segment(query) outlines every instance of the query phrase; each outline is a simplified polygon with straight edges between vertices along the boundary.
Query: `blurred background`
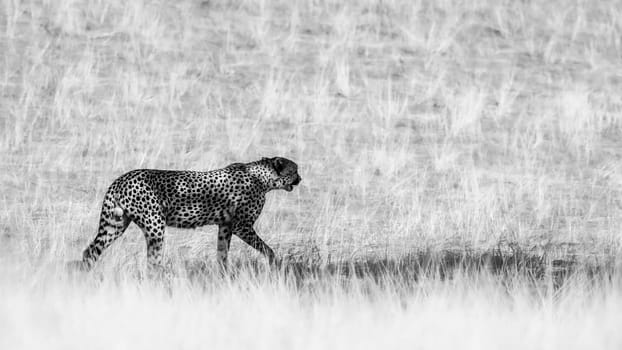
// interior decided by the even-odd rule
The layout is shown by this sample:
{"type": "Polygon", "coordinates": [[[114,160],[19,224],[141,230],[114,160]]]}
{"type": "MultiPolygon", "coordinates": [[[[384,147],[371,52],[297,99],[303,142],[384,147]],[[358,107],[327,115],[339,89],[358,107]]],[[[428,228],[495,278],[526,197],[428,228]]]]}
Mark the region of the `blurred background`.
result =
{"type": "MultiPolygon", "coordinates": [[[[249,300],[259,302],[258,324],[263,313],[295,312],[275,329],[312,329],[318,334],[362,335],[365,331],[314,328],[334,315],[345,322],[353,317],[367,333],[407,331],[389,322],[373,322],[386,316],[423,328],[416,335],[431,345],[452,345],[424,329],[442,324],[468,338],[467,347],[515,345],[528,333],[537,347],[619,345],[621,339],[608,337],[620,316],[604,310],[620,310],[619,276],[596,289],[590,274],[575,278],[576,285],[558,290],[543,279],[544,293],[521,282],[534,276],[513,273],[509,279],[467,277],[447,282],[431,273],[429,283],[341,291],[341,280],[310,278],[326,287],[301,291],[278,279],[252,277],[239,285],[214,282],[206,291],[178,281],[172,293],[191,301],[177,314],[178,299],[168,299],[131,278],[145,264],[145,246],[141,231],[134,225],[101,258],[96,275],[69,287],[47,279],[51,276],[64,281],[63,263],[78,258],[95,234],[103,194],[115,177],[135,168],[209,170],[270,156],[284,156],[297,162],[304,182],[291,193],[271,192],[255,229],[282,258],[320,265],[399,259],[419,254],[502,255],[533,257],[550,268],[554,262],[606,266],[618,276],[622,225],[620,160],[622,152],[622,3],[607,1],[404,1],[240,1],[1,0],[0,5],[0,267],[0,295],[5,297],[0,324],[32,325],[38,310],[47,310],[62,330],[82,329],[83,312],[101,321],[132,316],[147,322],[160,316],[140,312],[155,305],[170,311],[162,320],[178,317],[181,325],[195,317],[219,317],[226,312],[215,300],[230,292],[246,301],[235,305],[242,313],[249,300]],[[483,342],[489,329],[500,324],[516,326],[494,337],[483,342]],[[386,296],[387,309],[367,299],[368,294],[386,296]],[[221,313],[195,315],[196,302],[221,313]],[[118,315],[100,313],[110,304],[118,315]],[[257,287],[247,296],[244,282],[257,287]],[[325,294],[333,295],[334,304],[325,304],[325,294]],[[67,309],[76,311],[67,318],[60,316],[67,309]],[[301,306],[317,305],[316,314],[301,306]],[[482,320],[467,327],[465,321],[482,320]]],[[[206,272],[215,261],[216,227],[189,230],[166,229],[166,260],[178,270],[188,264],[206,264],[206,272]]],[[[234,237],[230,257],[240,263],[257,259],[256,253],[234,237]]],[[[282,347],[315,343],[289,341],[277,342],[282,347]]],[[[397,345],[413,344],[394,338],[397,345]]],[[[52,343],[62,349],[68,343],[52,343]]]]}

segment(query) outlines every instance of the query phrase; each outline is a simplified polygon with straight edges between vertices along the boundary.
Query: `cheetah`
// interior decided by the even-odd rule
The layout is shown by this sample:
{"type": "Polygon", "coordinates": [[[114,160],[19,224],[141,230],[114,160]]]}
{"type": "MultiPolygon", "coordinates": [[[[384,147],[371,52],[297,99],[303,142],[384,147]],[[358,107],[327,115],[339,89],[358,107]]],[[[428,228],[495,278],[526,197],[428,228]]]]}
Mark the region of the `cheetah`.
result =
{"type": "Polygon", "coordinates": [[[181,228],[195,228],[207,225],[218,225],[217,258],[219,264],[226,268],[228,252],[232,235],[236,235],[240,239],[266,256],[271,264],[275,261],[275,255],[272,249],[258,236],[253,227],[264,205],[266,193],[272,190],[283,189],[289,192],[302,180],[298,173],[297,163],[281,157],[273,157],[247,163],[235,163],[223,168],[206,172],[145,169],[133,170],[114,180],[104,196],[97,235],[83,253],[81,264],[81,269],[90,270],[106,248],[122,235],[130,223],[134,222],[144,233],[147,247],[147,259],[149,267],[162,267],[164,232],[166,226],[181,228]]]}

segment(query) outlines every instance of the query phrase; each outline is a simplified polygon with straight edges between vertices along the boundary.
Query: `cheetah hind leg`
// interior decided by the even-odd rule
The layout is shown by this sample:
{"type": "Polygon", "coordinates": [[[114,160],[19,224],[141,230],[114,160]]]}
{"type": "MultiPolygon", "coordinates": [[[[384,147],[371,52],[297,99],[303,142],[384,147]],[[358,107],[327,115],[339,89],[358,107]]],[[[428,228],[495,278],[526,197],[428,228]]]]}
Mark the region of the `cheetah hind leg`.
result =
{"type": "Polygon", "coordinates": [[[165,218],[163,214],[156,210],[146,212],[141,215],[134,218],[134,222],[140,227],[144,234],[147,248],[147,268],[148,276],[157,278],[167,276],[171,273],[165,268],[164,263],[163,251],[164,245],[165,218]]]}
{"type": "Polygon", "coordinates": [[[83,257],[81,262],[71,262],[72,267],[87,271],[91,269],[102,253],[109,246],[124,233],[130,222],[129,217],[124,213],[123,209],[116,205],[112,196],[108,192],[104,199],[99,223],[98,232],[95,238],[83,252],[83,257]]]}

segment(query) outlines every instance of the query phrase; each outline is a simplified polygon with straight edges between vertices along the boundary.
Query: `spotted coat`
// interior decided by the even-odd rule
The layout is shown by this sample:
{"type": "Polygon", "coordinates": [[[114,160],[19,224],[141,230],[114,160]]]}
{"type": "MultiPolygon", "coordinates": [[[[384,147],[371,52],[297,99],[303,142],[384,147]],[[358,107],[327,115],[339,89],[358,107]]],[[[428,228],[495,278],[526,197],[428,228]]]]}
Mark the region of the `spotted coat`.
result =
{"type": "Polygon", "coordinates": [[[107,247],[124,233],[130,222],[136,223],[142,230],[146,238],[147,250],[147,258],[150,266],[161,266],[163,258],[162,254],[165,227],[194,228],[206,225],[218,225],[217,258],[220,264],[225,265],[232,235],[236,235],[242,240],[265,255],[271,263],[275,258],[274,252],[255,232],[253,225],[260,214],[265,202],[265,194],[269,191],[277,189],[291,190],[301,181],[295,162],[279,157],[262,159],[251,163],[235,163],[221,169],[205,172],[144,169],[134,170],[123,175],[113,182],[104,196],[98,231],[96,237],[83,253],[82,266],[89,270],[107,247]]]}

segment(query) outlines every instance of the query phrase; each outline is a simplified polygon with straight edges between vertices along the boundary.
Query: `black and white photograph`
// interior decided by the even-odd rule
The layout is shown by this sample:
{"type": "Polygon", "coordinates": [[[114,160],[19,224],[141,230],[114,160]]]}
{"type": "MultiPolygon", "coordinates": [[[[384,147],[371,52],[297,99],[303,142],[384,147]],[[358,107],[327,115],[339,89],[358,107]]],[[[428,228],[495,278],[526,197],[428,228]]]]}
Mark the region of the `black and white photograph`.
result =
{"type": "Polygon", "coordinates": [[[622,349],[622,2],[610,0],[65,0],[0,0],[0,350],[40,349],[251,349],[290,350],[368,349],[513,350],[622,349]]]}

